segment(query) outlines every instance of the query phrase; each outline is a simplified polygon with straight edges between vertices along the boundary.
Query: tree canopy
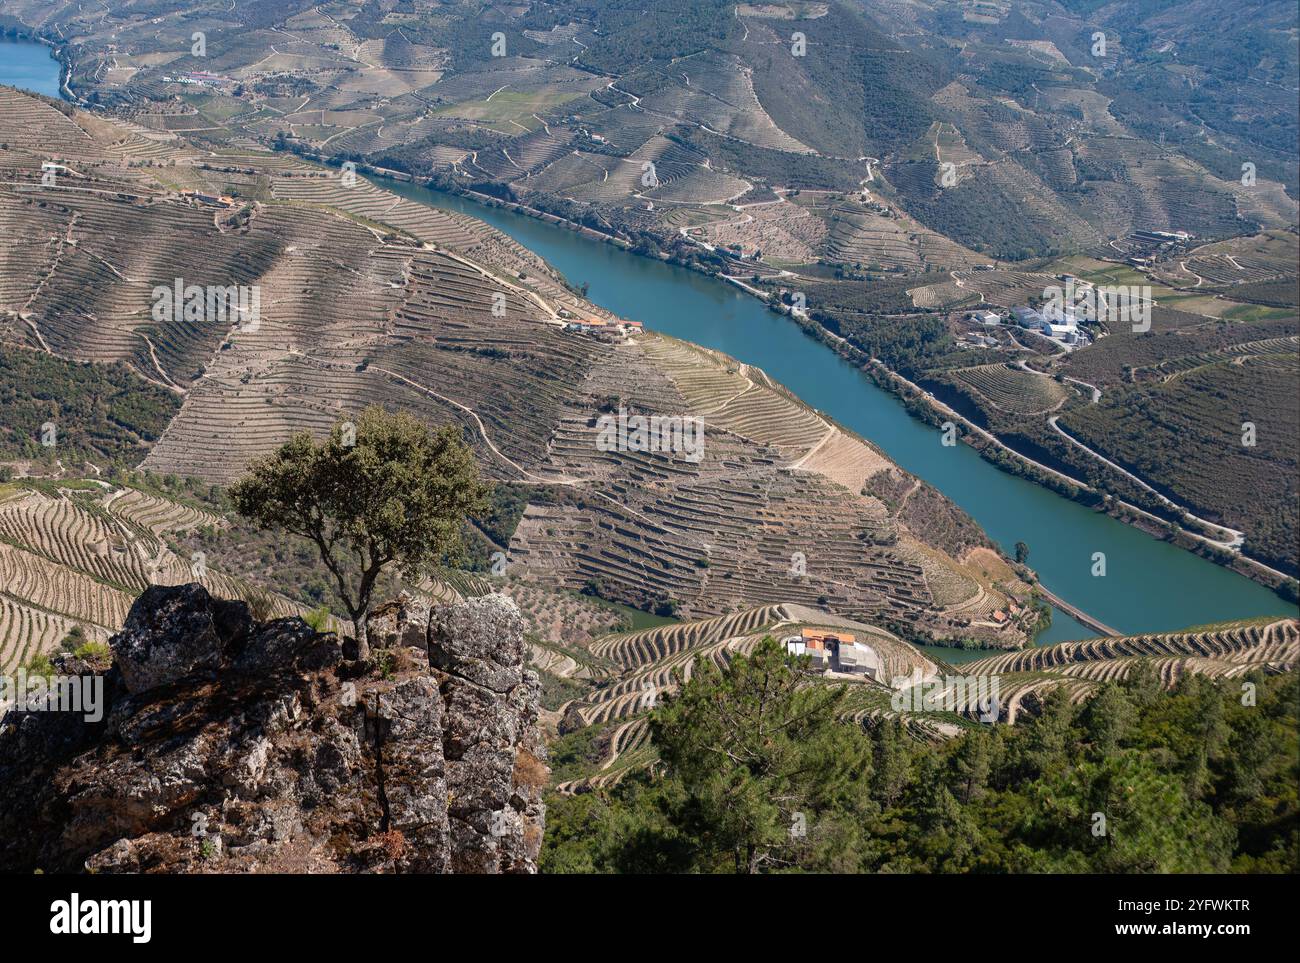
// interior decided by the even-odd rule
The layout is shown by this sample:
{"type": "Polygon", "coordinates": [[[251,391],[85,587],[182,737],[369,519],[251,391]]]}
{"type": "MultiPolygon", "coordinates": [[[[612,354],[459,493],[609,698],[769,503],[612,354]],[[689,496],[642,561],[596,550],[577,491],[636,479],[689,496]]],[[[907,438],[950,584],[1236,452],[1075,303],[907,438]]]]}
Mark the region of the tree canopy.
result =
{"type": "Polygon", "coordinates": [[[459,545],[461,525],[467,515],[484,507],[486,488],[480,481],[473,454],[454,427],[432,430],[412,416],[371,406],[354,421],[339,421],[324,442],[318,444],[306,431],[295,436],[272,455],[255,463],[247,476],[231,487],[230,498],[237,511],[260,525],[300,535],[314,542],[335,583],[337,594],[354,622],[363,658],[367,652],[366,625],[376,580],[384,567],[395,562],[408,577],[429,569],[459,545]]]}
{"type": "Polygon", "coordinates": [[[980,726],[936,745],[916,740],[899,719],[876,719],[863,726],[842,711],[840,690],[805,676],[770,641],[722,670],[705,667],[651,715],[652,737],[661,761],[614,786],[551,799],[542,867],[547,872],[718,872],[825,871],[985,873],[1026,872],[1162,873],[1183,872],[1291,872],[1300,862],[1300,726],[1300,679],[1293,675],[1212,680],[1189,673],[1167,692],[1148,663],[1137,662],[1123,682],[1105,684],[1083,705],[1073,705],[1061,689],[1026,707],[1017,725],[980,726]]]}

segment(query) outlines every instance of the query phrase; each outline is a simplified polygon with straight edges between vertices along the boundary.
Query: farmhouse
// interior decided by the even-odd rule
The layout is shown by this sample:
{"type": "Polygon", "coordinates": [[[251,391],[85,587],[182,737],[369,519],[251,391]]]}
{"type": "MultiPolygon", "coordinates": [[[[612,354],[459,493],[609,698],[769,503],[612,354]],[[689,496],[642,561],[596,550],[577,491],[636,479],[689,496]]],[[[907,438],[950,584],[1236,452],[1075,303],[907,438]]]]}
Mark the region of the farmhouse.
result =
{"type": "Polygon", "coordinates": [[[609,327],[608,323],[602,319],[595,318],[591,319],[582,319],[571,321],[564,326],[564,330],[572,332],[585,333],[601,332],[605,330],[609,327]]]}
{"type": "Polygon", "coordinates": [[[784,640],[785,648],[789,654],[800,657],[807,656],[810,660],[810,667],[813,671],[822,672],[826,670],[829,664],[828,654],[824,645],[820,640],[812,640],[806,641],[800,636],[791,636],[784,640]]]}
{"type": "Polygon", "coordinates": [[[880,677],[881,665],[879,657],[873,648],[857,641],[854,634],[804,628],[800,635],[787,637],[783,642],[788,653],[798,656],[808,656],[811,660],[811,668],[815,671],[830,671],[863,676],[875,679],[880,677]]]}
{"type": "Polygon", "coordinates": [[[225,208],[229,208],[234,207],[236,203],[234,199],[227,195],[217,195],[191,190],[182,191],[182,196],[191,199],[195,200],[204,205],[225,208]]]}
{"type": "Polygon", "coordinates": [[[569,332],[591,334],[623,334],[642,331],[644,326],[641,322],[631,321],[610,322],[597,318],[583,319],[570,321],[564,325],[564,330],[569,332]]]}

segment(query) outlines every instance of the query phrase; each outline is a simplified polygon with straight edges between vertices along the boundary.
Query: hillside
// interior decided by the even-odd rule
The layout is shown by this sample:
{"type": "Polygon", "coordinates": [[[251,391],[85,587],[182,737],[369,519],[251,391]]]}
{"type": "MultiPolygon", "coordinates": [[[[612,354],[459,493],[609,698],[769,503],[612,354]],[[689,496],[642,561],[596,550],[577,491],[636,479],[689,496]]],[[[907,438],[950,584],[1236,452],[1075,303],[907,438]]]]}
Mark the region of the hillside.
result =
{"type": "MultiPolygon", "coordinates": [[[[1300,839],[1296,824],[1297,676],[1258,664],[1229,678],[1189,672],[1172,683],[1141,658],[1076,702],[1061,688],[1048,692],[1012,725],[948,724],[942,739],[912,740],[910,723],[877,712],[860,726],[844,722],[861,687],[823,683],[784,659],[778,646],[768,641],[720,669],[705,667],[653,713],[635,751],[643,765],[587,792],[551,794],[541,870],[554,873],[793,873],[926,874],[926,887],[944,885],[938,874],[987,875],[1032,874],[1036,892],[1052,885],[1049,874],[1088,874],[1087,887],[1105,886],[1106,876],[1213,873],[1293,873],[1300,839]]],[[[941,704],[970,679],[946,676],[923,695],[941,704]]],[[[562,742],[554,748],[557,771],[579,748],[562,742]]],[[[1288,657],[1295,657],[1293,622],[1288,657]]]]}
{"type": "Polygon", "coordinates": [[[198,528],[222,526],[223,521],[191,500],[183,501],[116,481],[73,479],[27,479],[0,485],[0,672],[9,672],[55,650],[77,628],[85,638],[101,642],[120,628],[135,597],[151,585],[173,585],[197,581],[220,597],[248,600],[262,619],[308,613],[307,607],[210,565],[201,551],[180,555],[171,547],[179,537],[198,528]]]}
{"type": "Polygon", "coordinates": [[[1293,671],[1300,660],[1300,623],[1290,619],[1230,623],[1174,633],[1098,639],[1029,648],[1018,653],[991,656],[952,668],[883,631],[794,604],[759,608],[729,617],[609,636],[588,646],[587,655],[603,667],[591,691],[560,706],[553,755],[557,793],[574,794],[612,786],[654,762],[649,723],[652,711],[698,672],[700,660],[721,668],[737,655],[749,655],[764,637],[780,639],[817,628],[850,633],[881,653],[882,669],[878,679],[812,674],[808,684],[847,686],[849,693],[840,712],[842,721],[874,727],[894,719],[915,739],[932,744],[959,737],[977,723],[997,722],[1012,725],[1038,715],[1051,695],[1060,692],[1071,704],[1082,705],[1107,685],[1146,673],[1170,690],[1185,676],[1199,675],[1214,679],[1246,679],[1256,673],[1274,674],[1293,671]]]}
{"type": "MultiPolygon", "coordinates": [[[[318,433],[372,402],[412,412],[431,424],[460,424],[489,480],[520,492],[520,505],[491,535],[514,576],[548,591],[587,591],[611,601],[698,618],[788,599],[933,640],[970,639],[1013,648],[1029,637],[1027,624],[993,621],[989,614],[1029,595],[1029,586],[1006,564],[970,564],[966,556],[989,545],[975,525],[938,494],[923,515],[910,517],[866,491],[867,477],[888,469],[908,478],[867,442],[807,408],[762,372],[652,332],[593,334],[568,330],[572,318],[617,320],[580,299],[547,265],[480,221],[427,207],[302,161],[265,153],[204,150],[147,138],[118,124],[2,90],[6,110],[0,123],[0,216],[15,227],[0,239],[0,263],[16,266],[0,304],[15,357],[89,361],[143,389],[139,397],[168,402],[169,421],[137,436],[134,449],[109,451],[117,464],[204,487],[226,484],[301,429],[318,433]],[[601,443],[601,418],[624,410],[703,424],[689,451],[601,443]],[[256,291],[257,311],[165,311],[180,278],[183,289],[256,291]],[[66,173],[43,185],[33,137],[57,130],[67,143],[66,173]],[[139,137],[158,151],[143,167],[130,159],[139,137]]],[[[57,446],[15,470],[113,490],[60,461],[57,446]]],[[[126,610],[120,599],[94,611],[48,605],[53,611],[111,632],[126,610]]],[[[145,571],[99,571],[85,563],[76,571],[116,591],[142,588],[145,571]]],[[[66,513],[68,551],[49,560],[66,568],[85,547],[86,524],[66,513]]],[[[137,570],[150,558],[164,573],[184,564],[150,544],[127,552],[137,570]]],[[[26,496],[14,511],[35,531],[46,508],[26,496]]],[[[79,443],[74,454],[98,471],[111,462],[79,443]]],[[[46,648],[61,629],[48,628],[40,638],[46,648]]],[[[240,561],[240,578],[259,578],[240,561]]]]}
{"type": "MultiPolygon", "coordinates": [[[[871,874],[921,918],[941,904],[1005,914],[1023,876],[1027,899],[1069,907],[1071,936],[1153,932],[1156,921],[1193,916],[1178,935],[1264,931],[1268,899],[1137,901],[1121,874],[1284,874],[1300,867],[1300,6],[1270,0],[716,0],[0,0],[0,870],[55,884],[78,874],[63,924],[84,904],[94,933],[193,939],[186,906],[93,894],[156,874],[871,874]],[[909,900],[886,876],[997,873],[1002,883],[909,900]],[[1038,889],[1047,874],[1088,876],[1078,894],[1038,889]]],[[[374,939],[339,916],[297,931],[374,939]]],[[[44,897],[13,915],[43,928],[44,897]]]]}
{"type": "MultiPolygon", "coordinates": [[[[1283,399],[1296,392],[1297,278],[1275,251],[1239,251],[1263,237],[1293,254],[1300,184],[1293,91],[1300,87],[1295,11],[1260,0],[1207,37],[1208,4],[1064,3],[895,4],[674,2],[666,4],[566,0],[486,10],[468,0],[438,4],[436,15],[416,4],[162,5],[163,26],[132,17],[130,4],[107,2],[94,12],[7,0],[0,11],[57,45],[75,95],[126,124],[110,136],[114,164],[167,164],[167,188],[223,190],[253,201],[306,201],[346,212],[345,224],[295,211],[295,226],[270,225],[271,208],[213,245],[213,271],[271,273],[279,314],[343,305],[359,325],[395,309],[394,267],[405,239],[447,245],[489,267],[530,260],[461,222],[454,229],[368,191],[302,177],[303,165],[248,153],[255,146],[410,175],[450,190],[498,198],[611,235],[641,251],[747,281],[772,299],[805,305],[812,320],[919,384],[1016,452],[1017,469],[1041,481],[1043,466],[1129,506],[1120,516],[1185,530],[1180,542],[1274,586],[1300,574],[1295,511],[1274,518],[1263,506],[1298,498],[1295,458],[1276,444],[1300,431],[1283,399]],[[1102,323],[1071,353],[1039,338],[971,329],[963,312],[1027,304],[1064,275],[1151,288],[1153,331],[1136,335],[1102,323]],[[293,291],[302,258],[328,261],[339,247],[372,246],[365,287],[293,291]],[[1184,385],[1132,385],[1216,351],[1252,355],[1263,342],[1275,346],[1251,370],[1200,369],[1184,385]],[[1235,424],[1208,418],[1196,399],[1223,395],[1235,424]],[[1267,382],[1260,406],[1241,396],[1241,374],[1267,382]],[[1252,450],[1228,443],[1248,420],[1261,428],[1252,450]],[[1186,233],[1186,243],[1154,245],[1136,239],[1146,232],[1186,233]],[[372,217],[399,230],[398,238],[367,238],[372,217]],[[1270,497],[1240,497],[1262,479],[1270,497]]],[[[138,326],[124,339],[116,304],[95,304],[86,348],[53,322],[39,335],[74,357],[126,360],[164,387],[184,389],[210,361],[218,333],[138,326]]],[[[334,358],[259,357],[271,380],[361,398],[386,392],[365,381],[403,377],[427,387],[434,363],[389,374],[378,356],[370,379],[334,387],[334,370],[356,362],[346,351],[334,358]]],[[[188,407],[227,409],[246,369],[221,366],[188,407]]],[[[529,286],[559,310],[585,311],[535,262],[529,286]]],[[[119,255],[89,248],[85,267],[71,250],[67,269],[95,277],[119,255]]],[[[142,219],[185,237],[195,217],[161,209],[142,219]]],[[[87,138],[59,121],[52,142],[73,159],[87,138]]],[[[491,424],[504,455],[523,464],[505,425],[491,424]]],[[[165,448],[152,462],[165,470],[195,471],[165,448]]],[[[571,360],[549,356],[539,370],[572,378],[571,360]]],[[[62,218],[94,218],[85,205],[63,208],[62,218]]],[[[419,257],[415,273],[454,270],[419,257]]],[[[248,391],[238,406],[266,405],[264,393],[248,391]]],[[[468,353],[510,351],[510,347],[467,343],[468,353]]],[[[297,424],[319,417],[302,412],[277,416],[297,424]]],[[[54,289],[36,300],[57,310],[54,289]]]]}

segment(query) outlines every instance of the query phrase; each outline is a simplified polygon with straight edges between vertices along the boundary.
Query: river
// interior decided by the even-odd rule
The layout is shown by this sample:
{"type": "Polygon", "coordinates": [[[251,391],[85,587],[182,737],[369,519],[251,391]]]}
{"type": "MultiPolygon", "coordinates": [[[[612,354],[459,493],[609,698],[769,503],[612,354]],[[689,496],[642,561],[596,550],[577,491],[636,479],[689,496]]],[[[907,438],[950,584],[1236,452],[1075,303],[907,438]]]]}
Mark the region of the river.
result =
{"type": "MultiPolygon", "coordinates": [[[[1020,540],[1030,547],[1029,562],[1047,587],[1102,622],[1128,633],[1170,630],[1247,616],[1297,614],[1297,609],[1255,582],[991,465],[967,446],[942,447],[938,431],[910,416],[897,399],[792,322],[730,284],[681,267],[650,259],[539,219],[386,178],[384,188],[439,208],[464,212],[492,224],[554,265],[574,284],[588,284],[588,299],[623,317],[644,322],[647,327],[717,350],[762,368],[807,402],[876,444],[899,465],[935,486],[969,513],[1008,554],[1020,540]],[[1098,551],[1106,556],[1106,576],[1093,577],[1093,555],[1098,551]]],[[[1041,644],[1096,635],[1057,609],[1051,627],[1038,638],[1041,644]]],[[[981,655],[944,649],[952,662],[981,655]]]]}
{"type": "MultiPolygon", "coordinates": [[[[549,261],[574,284],[588,284],[588,299],[623,317],[638,320],[653,329],[718,350],[765,370],[808,403],[875,443],[899,465],[937,487],[965,510],[1010,554],[1018,540],[1030,547],[1029,563],[1048,588],[1101,621],[1127,633],[1163,631],[1247,616],[1297,614],[1296,608],[1254,582],[992,466],[967,446],[942,447],[937,431],[909,416],[898,400],[792,322],[726,282],[631,253],[560,226],[405,183],[385,180],[384,187],[431,206],[464,212],[490,223],[549,261]],[[1096,552],[1106,555],[1106,576],[1091,575],[1096,552]]],[[[45,47],[36,43],[0,41],[0,82],[57,96],[60,67],[45,47]]],[[[1038,644],[1095,635],[1059,610],[1038,644]]],[[[951,661],[965,661],[981,653],[936,650],[951,661]]]]}
{"type": "Polygon", "coordinates": [[[50,48],[42,44],[23,40],[0,39],[0,83],[56,98],[60,96],[60,65],[53,57],[50,48]]]}

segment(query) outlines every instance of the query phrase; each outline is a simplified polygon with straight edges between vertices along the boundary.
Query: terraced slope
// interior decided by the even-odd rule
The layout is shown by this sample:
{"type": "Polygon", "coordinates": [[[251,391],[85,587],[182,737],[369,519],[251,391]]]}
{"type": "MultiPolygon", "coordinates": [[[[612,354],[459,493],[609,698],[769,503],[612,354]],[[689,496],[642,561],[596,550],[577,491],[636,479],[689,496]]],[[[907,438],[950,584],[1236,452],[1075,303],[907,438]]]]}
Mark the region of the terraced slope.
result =
{"type": "MultiPolygon", "coordinates": [[[[862,486],[891,463],[880,452],[802,404],[764,373],[653,333],[598,338],[565,330],[568,318],[610,317],[571,292],[551,268],[485,224],[411,202],[369,182],[293,159],[230,148],[178,151],[159,166],[122,166],[117,157],[137,130],[28,99],[16,134],[44,111],[77,141],[91,173],[42,185],[30,146],[3,155],[25,171],[0,189],[0,221],[16,228],[0,238],[0,262],[22,267],[3,276],[8,335],[38,350],[96,361],[122,361],[183,399],[180,410],[144,459],[145,469],[225,483],[301,429],[317,433],[371,403],[406,409],[429,423],[460,425],[489,478],[546,491],[530,501],[508,547],[511,574],[545,589],[597,589],[609,599],[643,607],[668,606],[691,618],[721,614],[783,599],[916,631],[931,638],[978,637],[1013,648],[1025,641],[1024,627],[980,622],[952,609],[953,601],[978,596],[1002,605],[1029,592],[1015,577],[975,584],[940,546],[930,546],[862,486]],[[599,418],[622,409],[652,417],[702,419],[701,449],[689,452],[599,444],[599,418]],[[204,312],[158,316],[155,291],[180,279],[186,287],[239,287],[260,292],[256,322],[204,312]],[[215,203],[178,192],[181,187],[234,198],[215,203]]],[[[110,572],[83,547],[50,560],[83,573],[130,589],[143,583],[140,569],[110,572]]],[[[690,148],[666,140],[652,146],[668,190],[674,172],[695,162],[690,148]]],[[[936,516],[965,517],[940,497],[932,507],[936,516]]],[[[149,528],[148,508],[136,506],[139,525],[149,528]]]]}
{"type": "MultiPolygon", "coordinates": [[[[333,382],[398,337],[387,318],[411,297],[458,311],[490,291],[505,296],[506,319],[532,321],[596,313],[547,268],[496,233],[280,155],[257,157],[258,146],[364,165],[506,200],[735,279],[788,290],[850,289],[813,308],[810,319],[928,389],[935,371],[952,371],[944,397],[1009,445],[1142,510],[1179,520],[1183,510],[1246,535],[1224,540],[1232,564],[1269,583],[1297,573],[1294,512],[1277,525],[1235,492],[1216,499],[1200,475],[1227,430],[1170,391],[1076,416],[1070,387],[1001,365],[1035,355],[1093,387],[1087,367],[1142,371],[1195,361],[1201,349],[1155,359],[1152,341],[1110,331],[1072,356],[1033,334],[972,335],[953,315],[968,307],[1022,303],[1058,273],[1036,271],[1044,258],[1084,251],[1123,265],[1132,231],[1191,232],[1195,243],[1160,246],[1158,335],[1174,312],[1233,323],[1252,342],[1295,335],[1294,280],[1256,237],[1295,238],[1295,57],[1249,55],[1297,31],[1295,11],[1278,6],[1205,32],[1199,7],[1118,2],[1022,10],[1007,4],[695,3],[675,6],[552,0],[494,8],[490,33],[474,5],[361,1],[316,6],[161,0],[143,17],[131,3],[76,5],[4,0],[4,14],[61,47],[73,94],[131,119],[119,123],[5,94],[12,136],[0,145],[0,197],[0,266],[0,328],[38,348],[127,360],[156,382],[184,392],[199,381],[228,333],[220,325],[151,323],[141,312],[139,268],[174,269],[149,239],[162,230],[213,250],[216,271],[247,270],[274,290],[272,331],[236,346],[154,465],[188,473],[213,464],[200,425],[230,405],[219,443],[238,452],[226,475],[297,425],[315,426],[359,400],[391,392],[430,418],[462,422],[503,477],[526,477],[565,415],[549,404],[525,437],[480,411],[493,401],[437,386],[438,363],[378,384],[360,378],[329,388],[315,408],[285,391],[237,388],[264,375],[279,385],[309,376],[283,354],[311,340],[294,317],[318,316],[347,350],[309,361],[333,382]],[[1142,457],[1139,411],[1183,408],[1174,433],[1195,436],[1186,459],[1142,457]],[[410,243],[466,256],[465,276],[443,305],[405,247],[410,243]],[[211,211],[169,204],[178,190],[215,190],[261,206],[215,219],[221,239],[196,234],[211,211]],[[345,218],[352,234],[316,222],[296,240],[274,223],[281,205],[345,218]],[[54,203],[34,183],[45,152],[66,163],[62,177],[86,196],[54,203]],[[104,292],[83,317],[66,294],[76,277],[104,292]],[[139,252],[87,241],[87,230],[146,239],[139,252]],[[215,41],[208,57],[187,55],[193,29],[215,41]],[[1098,456],[1066,440],[1051,419],[1058,415],[1098,456]],[[906,299],[884,304],[872,289],[897,282],[906,299]],[[1095,57],[1087,39],[1103,26],[1111,50],[1095,57]],[[336,246],[367,250],[364,264],[338,259],[336,246]],[[346,262],[332,284],[319,273],[346,262]],[[936,369],[916,361],[943,353],[936,369]]],[[[1269,496],[1294,496],[1295,464],[1238,452],[1221,477],[1286,478],[1269,496]]],[[[1296,391],[1294,372],[1273,361],[1245,373],[1268,383],[1268,397],[1296,391]]],[[[1231,370],[1192,380],[1197,391],[1236,393],[1231,370]]],[[[837,475],[853,492],[862,473],[837,475]]],[[[463,351],[513,350],[475,343],[463,351]]]]}
{"type": "Polygon", "coordinates": [[[1281,667],[1288,667],[1300,653],[1300,624],[1293,619],[1281,619],[1273,621],[1251,621],[1229,624],[1209,630],[1094,639],[1028,649],[1023,652],[994,656],[964,665],[972,674],[998,674],[1020,672],[1048,671],[1075,664],[1135,657],[1196,657],[1242,664],[1253,661],[1276,663],[1281,667]]]}
{"type": "MultiPolygon", "coordinates": [[[[588,649],[592,656],[619,667],[622,671],[597,685],[588,695],[570,702],[560,708],[559,731],[565,734],[595,726],[604,754],[590,775],[561,784],[558,788],[565,792],[583,791],[619,780],[630,771],[653,762],[646,717],[660,699],[670,696],[682,682],[689,680],[699,658],[722,666],[735,654],[747,654],[763,637],[796,634],[804,627],[845,630],[872,646],[880,656],[884,679],[909,676],[932,678],[939,668],[915,648],[881,629],[804,605],[784,603],[746,609],[730,615],[610,636],[594,641],[588,649]]],[[[853,701],[855,713],[865,705],[888,706],[888,687],[863,678],[842,681],[860,692],[853,701]]]]}
{"type": "MultiPolygon", "coordinates": [[[[861,679],[850,682],[844,723],[870,726],[883,719],[901,718],[914,738],[932,742],[952,737],[971,725],[988,724],[994,711],[1000,724],[1014,724],[1021,712],[1034,713],[1048,691],[1062,688],[1075,703],[1090,697],[1100,685],[1149,667],[1165,687],[1172,687],[1187,672],[1232,680],[1256,672],[1294,671],[1300,659],[1300,623],[1293,619],[1243,621],[1181,632],[1072,642],[990,657],[962,665],[959,670],[938,666],[907,644],[875,628],[786,603],[744,611],[731,616],[613,636],[595,642],[590,649],[623,667],[624,672],[563,707],[562,734],[591,729],[602,754],[584,776],[559,783],[560,792],[583,792],[616,782],[633,770],[652,764],[655,757],[649,738],[648,716],[659,699],[671,695],[701,657],[721,665],[735,653],[746,653],[764,636],[782,637],[805,626],[842,628],[877,649],[886,667],[883,685],[861,679]]],[[[809,684],[836,684],[840,678],[810,676],[809,684]]]]}
{"type": "MultiPolygon", "coordinates": [[[[957,562],[938,551],[918,565],[915,536],[895,521],[878,499],[861,493],[865,478],[890,464],[878,451],[807,408],[761,373],[732,360],[658,335],[648,334],[593,358],[583,393],[597,399],[639,399],[637,409],[681,414],[704,419],[703,453],[697,462],[652,453],[598,450],[595,412],[561,422],[550,444],[545,475],[581,479],[597,494],[582,507],[529,505],[512,541],[510,556],[526,570],[578,590],[592,584],[641,605],[668,598],[679,603],[682,614],[698,617],[745,608],[782,598],[823,606],[857,618],[913,624],[936,636],[955,631],[931,589],[927,569],[957,571],[957,562]]],[[[995,640],[999,633],[991,623],[960,630],[995,640]]],[[[1003,601],[1014,586],[989,584],[983,588],[1003,601]]]]}
{"type": "Polygon", "coordinates": [[[103,639],[120,628],[135,597],[150,585],[199,581],[216,595],[253,600],[273,617],[304,613],[306,609],[209,568],[201,557],[182,558],[167,545],[168,538],[198,526],[220,524],[220,520],[205,511],[132,488],[95,481],[69,480],[63,488],[26,489],[10,485],[0,499],[0,672],[7,671],[56,646],[77,625],[91,638],[103,639]]]}
{"type": "MultiPolygon", "coordinates": [[[[1001,715],[1012,723],[1020,711],[1031,709],[1050,689],[1063,688],[1076,703],[1088,697],[1100,683],[1122,679],[1139,667],[1150,666],[1166,686],[1172,686],[1186,672],[1233,679],[1257,671],[1271,672],[1294,671],[1300,659],[1300,623],[1293,619],[1259,619],[1208,627],[1202,630],[1067,642],[1003,656],[994,656],[961,666],[964,674],[998,679],[1001,715]]],[[[975,706],[963,705],[956,710],[969,715],[977,713],[975,706]]]]}

